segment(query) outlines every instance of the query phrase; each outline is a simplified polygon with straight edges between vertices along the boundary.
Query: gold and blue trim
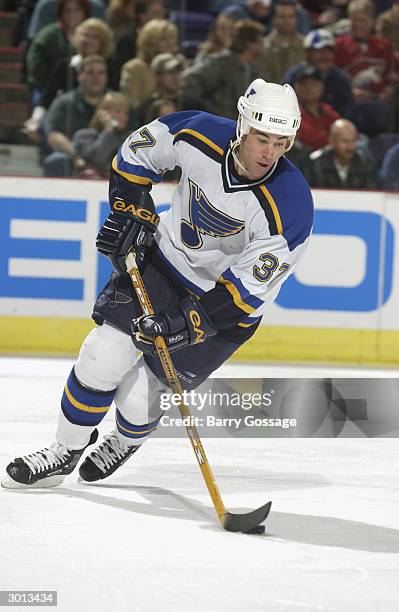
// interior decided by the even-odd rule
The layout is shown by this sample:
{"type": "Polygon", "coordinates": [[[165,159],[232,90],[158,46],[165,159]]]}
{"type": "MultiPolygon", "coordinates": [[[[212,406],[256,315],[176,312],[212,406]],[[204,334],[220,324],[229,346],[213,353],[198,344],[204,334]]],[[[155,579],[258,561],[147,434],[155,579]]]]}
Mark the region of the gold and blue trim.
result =
{"type": "Polygon", "coordinates": [[[74,369],[72,369],[65,386],[61,402],[62,411],[67,420],[77,425],[90,426],[98,425],[105,416],[111,405],[115,395],[116,389],[107,392],[95,391],[83,386],[77,378],[74,369]]]}
{"type": "Polygon", "coordinates": [[[218,145],[210,139],[197,131],[189,128],[184,128],[177,133],[174,137],[174,143],[181,140],[184,141],[198,149],[207,156],[219,163],[222,163],[224,154],[224,150],[218,145]]]}
{"type": "Polygon", "coordinates": [[[116,426],[120,434],[128,438],[133,439],[143,438],[149,435],[155,431],[161,419],[163,414],[155,420],[149,423],[142,425],[136,425],[126,420],[122,415],[118,409],[116,411],[116,426]]]}
{"type": "Polygon", "coordinates": [[[159,174],[140,165],[132,164],[123,159],[120,150],[112,161],[112,167],[114,171],[130,182],[132,182],[144,185],[148,185],[161,182],[163,177],[162,173],[159,174]]]}
{"type": "Polygon", "coordinates": [[[217,282],[225,287],[230,294],[236,307],[251,315],[255,311],[260,307],[263,306],[264,302],[255,296],[253,296],[243,284],[240,279],[233,274],[229,267],[219,278],[217,282]]]}
{"type": "Polygon", "coordinates": [[[277,204],[269,189],[263,184],[252,189],[254,194],[258,200],[264,212],[268,222],[271,235],[282,235],[284,230],[281,218],[277,204]]]}

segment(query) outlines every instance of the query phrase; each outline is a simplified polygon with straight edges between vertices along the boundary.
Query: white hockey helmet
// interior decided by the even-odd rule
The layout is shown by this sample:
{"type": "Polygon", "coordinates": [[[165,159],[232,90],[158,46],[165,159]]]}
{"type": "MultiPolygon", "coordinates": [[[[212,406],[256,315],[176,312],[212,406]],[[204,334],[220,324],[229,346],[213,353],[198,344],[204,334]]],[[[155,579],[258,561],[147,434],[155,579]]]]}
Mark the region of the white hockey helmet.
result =
{"type": "Polygon", "coordinates": [[[239,143],[243,136],[249,132],[251,127],[263,132],[276,134],[288,137],[287,150],[292,146],[297,131],[300,125],[301,117],[296,93],[289,84],[281,85],[273,83],[268,83],[259,78],[253,81],[247,89],[244,95],[239,98],[237,105],[239,113],[237,124],[237,139],[239,143]]]}

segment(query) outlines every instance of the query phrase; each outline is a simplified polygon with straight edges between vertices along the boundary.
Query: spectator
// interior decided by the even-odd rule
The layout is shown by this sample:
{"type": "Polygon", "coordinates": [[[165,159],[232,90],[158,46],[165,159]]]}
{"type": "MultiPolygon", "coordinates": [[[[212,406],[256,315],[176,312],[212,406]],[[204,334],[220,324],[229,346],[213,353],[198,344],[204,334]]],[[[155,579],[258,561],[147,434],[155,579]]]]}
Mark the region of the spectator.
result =
{"type": "Polygon", "coordinates": [[[54,100],[47,113],[46,118],[47,143],[53,152],[44,159],[45,176],[71,176],[75,170],[85,165],[75,151],[72,141],[74,134],[80,129],[87,128],[94,114],[97,105],[106,92],[107,78],[106,64],[103,57],[97,55],[84,58],[78,68],[78,88],[61,95],[54,100]]]}
{"type": "Polygon", "coordinates": [[[145,24],[154,19],[165,19],[165,10],[163,0],[136,0],[136,15],[137,27],[139,31],[143,28],[145,24]]]}
{"type": "Polygon", "coordinates": [[[227,15],[236,21],[241,20],[251,20],[263,25],[263,31],[266,32],[270,30],[271,24],[271,0],[242,0],[236,3],[232,3],[222,10],[222,14],[227,15]]]}
{"type": "MultiPolygon", "coordinates": [[[[59,9],[58,7],[60,0],[39,0],[36,4],[31,17],[28,32],[28,40],[32,41],[36,35],[41,29],[57,20],[57,16],[59,9]]],[[[89,8],[87,16],[95,17],[105,21],[106,18],[104,4],[102,0],[88,0],[89,8]]]]}
{"type": "Polygon", "coordinates": [[[77,173],[80,177],[94,179],[109,178],[110,170],[112,161],[117,152],[120,145],[126,138],[133,127],[138,127],[138,123],[134,126],[129,126],[129,103],[123,94],[115,92],[108,92],[101,100],[88,127],[78,130],[73,137],[73,146],[76,154],[82,161],[77,173]]]}
{"type": "Polygon", "coordinates": [[[394,62],[396,71],[399,71],[399,0],[396,0],[393,5],[389,10],[385,11],[378,16],[376,23],[376,33],[380,36],[385,38],[390,41],[394,56],[394,62]]]}
{"type": "MultiPolygon", "coordinates": [[[[113,35],[111,30],[105,22],[96,18],[89,18],[80,24],[76,29],[73,41],[73,48],[77,53],[70,58],[63,58],[57,62],[51,72],[45,88],[42,95],[42,102],[45,107],[49,107],[56,96],[77,86],[76,69],[83,58],[93,55],[100,55],[110,62],[110,58],[113,47],[113,35]]],[[[112,63],[108,63],[108,72],[112,71],[112,63]]]]}
{"type": "Polygon", "coordinates": [[[115,43],[115,75],[119,83],[121,69],[123,65],[136,56],[137,50],[137,35],[144,25],[153,19],[164,19],[165,13],[162,0],[135,0],[135,19],[130,21],[128,25],[118,33],[115,43]]]}
{"type": "MultiPolygon", "coordinates": [[[[214,12],[219,12],[219,9],[224,14],[231,16],[234,20],[250,19],[259,23],[264,27],[264,33],[268,33],[272,25],[272,7],[275,3],[274,0],[240,0],[237,2],[227,2],[228,6],[222,6],[214,12]]],[[[303,8],[299,2],[293,0],[293,5],[295,3],[298,22],[298,29],[300,33],[305,34],[310,30],[310,21],[308,12],[303,8]]],[[[215,9],[218,3],[213,2],[215,9]]]]}
{"type": "Polygon", "coordinates": [[[72,50],[72,40],[77,26],[85,20],[89,15],[90,10],[88,0],[60,0],[58,7],[58,21],[43,28],[33,40],[28,52],[27,61],[28,86],[31,88],[33,105],[40,104],[41,95],[52,69],[57,62],[64,58],[70,57],[72,50]]]}
{"type": "Polygon", "coordinates": [[[355,119],[359,130],[370,136],[388,129],[390,118],[388,104],[391,100],[393,91],[392,74],[394,60],[391,46],[388,40],[373,33],[375,23],[374,14],[374,4],[369,0],[352,0],[348,7],[348,14],[351,24],[351,33],[337,38],[335,50],[335,62],[338,67],[342,67],[352,79],[352,90],[356,105],[355,119]]]}
{"type": "Polygon", "coordinates": [[[152,100],[147,108],[145,116],[145,122],[149,123],[159,117],[171,113],[178,111],[177,105],[171,100],[164,99],[160,98],[157,98],[152,100]]]}
{"type": "Polygon", "coordinates": [[[301,112],[301,125],[297,135],[301,143],[314,150],[324,147],[328,144],[330,127],[335,120],[339,119],[339,114],[328,104],[321,102],[323,93],[324,83],[323,76],[318,70],[311,66],[304,66],[301,71],[297,72],[294,84],[294,87],[297,94],[301,112]]]}
{"type": "Polygon", "coordinates": [[[377,174],[375,164],[365,152],[357,146],[358,134],[355,124],[345,119],[337,119],[330,128],[330,144],[310,154],[309,162],[308,179],[312,187],[319,187],[341,189],[373,189],[377,187],[377,174]]]}
{"type": "Polygon", "coordinates": [[[211,55],[201,62],[190,67],[182,75],[182,89],[183,97],[203,100],[205,109],[209,112],[231,118],[235,118],[237,114],[237,100],[241,91],[245,90],[251,81],[258,77],[258,70],[255,63],[258,58],[262,48],[262,35],[263,29],[261,25],[249,20],[236,21],[234,26],[232,43],[229,49],[211,55]]]}
{"type": "Polygon", "coordinates": [[[178,49],[178,34],[177,27],[172,23],[167,20],[162,20],[154,19],[147,23],[140,32],[138,38],[138,56],[125,63],[122,67],[121,73],[120,88],[121,92],[125,94],[128,99],[132,109],[136,109],[151,95],[154,90],[155,82],[155,78],[150,66],[151,61],[160,53],[168,52],[172,53],[176,53],[178,49]]]}
{"type": "Polygon", "coordinates": [[[223,14],[219,14],[214,20],[211,25],[208,36],[206,41],[200,44],[198,51],[195,58],[195,62],[200,61],[210,54],[219,52],[230,47],[233,34],[234,21],[230,16],[223,14]]]}
{"type": "Polygon", "coordinates": [[[322,101],[329,104],[341,115],[347,118],[351,118],[353,114],[353,99],[350,80],[342,70],[335,66],[333,62],[335,41],[333,36],[328,30],[322,29],[318,29],[311,32],[305,37],[304,42],[306,57],[305,61],[294,65],[287,71],[283,78],[283,81],[293,85],[297,72],[307,65],[314,67],[321,73],[324,78],[324,91],[322,101]]]}
{"type": "MultiPolygon", "coordinates": [[[[144,101],[137,113],[139,118],[140,125],[148,122],[149,105],[154,108],[153,103],[157,100],[163,100],[163,102],[171,102],[176,110],[182,110],[180,97],[181,95],[181,76],[184,69],[187,65],[187,61],[185,57],[179,53],[160,53],[151,61],[151,69],[155,76],[155,86],[151,97],[144,101]]],[[[151,115],[155,111],[151,111],[151,115]]]]}
{"type": "Polygon", "coordinates": [[[110,0],[107,9],[107,21],[111,28],[116,39],[117,37],[134,23],[136,14],[135,11],[136,7],[135,4],[135,0],[110,0]]]}
{"type": "Polygon", "coordinates": [[[303,7],[309,11],[312,25],[314,27],[320,26],[322,27],[329,26],[335,23],[346,15],[346,5],[348,4],[348,0],[302,0],[303,7]]]}
{"type": "Polygon", "coordinates": [[[283,77],[288,68],[304,58],[303,36],[298,33],[297,24],[297,17],[295,3],[289,0],[278,0],[274,8],[273,19],[273,27],[270,33],[264,40],[264,47],[258,63],[260,74],[265,79],[277,83],[282,83],[283,77]]]}
{"type": "Polygon", "coordinates": [[[399,143],[394,145],[389,149],[384,158],[383,161],[380,174],[382,183],[382,187],[387,190],[395,191],[399,191],[399,143]]]}

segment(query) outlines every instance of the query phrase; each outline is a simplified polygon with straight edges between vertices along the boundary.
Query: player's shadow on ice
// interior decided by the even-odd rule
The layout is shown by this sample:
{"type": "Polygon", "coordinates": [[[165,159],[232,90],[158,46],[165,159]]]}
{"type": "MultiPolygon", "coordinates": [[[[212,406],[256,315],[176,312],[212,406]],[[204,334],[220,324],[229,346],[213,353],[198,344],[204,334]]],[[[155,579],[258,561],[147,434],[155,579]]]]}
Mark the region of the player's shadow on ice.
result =
{"type": "Polygon", "coordinates": [[[194,500],[161,487],[155,486],[126,485],[120,484],[97,483],[85,484],[72,488],[37,489],[29,491],[29,493],[52,494],[81,499],[96,504],[145,515],[175,518],[211,523],[214,519],[213,510],[194,500]],[[140,495],[145,501],[129,499],[129,492],[140,495]],[[125,499],[114,496],[119,492],[125,499]],[[105,495],[107,491],[112,492],[112,496],[105,495]]]}
{"type": "MultiPolygon", "coordinates": [[[[271,537],[277,540],[324,546],[340,547],[355,550],[380,553],[399,553],[399,530],[361,522],[329,517],[278,512],[272,510],[266,522],[266,536],[257,536],[265,539],[265,543],[271,537]]],[[[29,494],[50,494],[81,499],[95,504],[145,515],[199,522],[208,530],[221,531],[213,506],[205,506],[199,502],[161,487],[153,486],[137,486],[118,484],[94,483],[88,485],[82,484],[75,488],[64,488],[36,490],[29,491],[29,494]],[[145,501],[129,500],[129,492],[141,495],[145,501]],[[118,491],[124,496],[124,500],[114,496],[118,491]],[[107,491],[112,492],[112,496],[106,496],[107,491]]],[[[228,508],[234,512],[248,512],[252,508],[228,508]]]]}
{"type": "Polygon", "coordinates": [[[273,507],[267,522],[266,533],[274,537],[285,541],[324,546],[340,547],[355,550],[380,553],[399,553],[399,530],[361,522],[331,517],[273,512],[273,507]]]}

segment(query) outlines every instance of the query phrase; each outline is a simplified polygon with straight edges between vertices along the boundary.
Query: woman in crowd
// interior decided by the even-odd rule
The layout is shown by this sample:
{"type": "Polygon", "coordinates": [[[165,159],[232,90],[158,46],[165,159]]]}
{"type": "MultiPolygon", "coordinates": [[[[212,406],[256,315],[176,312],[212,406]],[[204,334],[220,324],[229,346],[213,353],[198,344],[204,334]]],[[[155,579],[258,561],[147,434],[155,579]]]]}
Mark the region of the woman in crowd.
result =
{"type": "Polygon", "coordinates": [[[150,66],[152,59],[157,55],[161,53],[176,53],[178,50],[178,31],[176,25],[167,20],[161,19],[155,19],[148,22],[142,29],[139,34],[137,42],[138,50],[137,56],[124,64],[121,71],[120,90],[125,94],[128,99],[132,109],[138,108],[143,101],[151,96],[154,90],[155,84],[154,74],[150,66]]]}

